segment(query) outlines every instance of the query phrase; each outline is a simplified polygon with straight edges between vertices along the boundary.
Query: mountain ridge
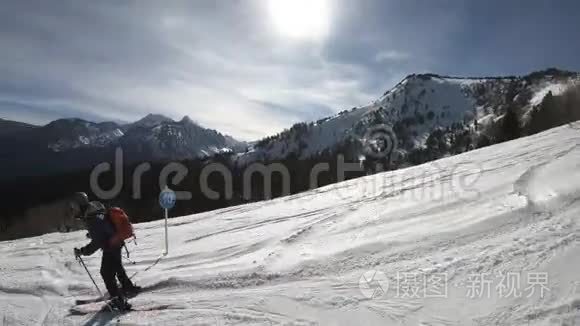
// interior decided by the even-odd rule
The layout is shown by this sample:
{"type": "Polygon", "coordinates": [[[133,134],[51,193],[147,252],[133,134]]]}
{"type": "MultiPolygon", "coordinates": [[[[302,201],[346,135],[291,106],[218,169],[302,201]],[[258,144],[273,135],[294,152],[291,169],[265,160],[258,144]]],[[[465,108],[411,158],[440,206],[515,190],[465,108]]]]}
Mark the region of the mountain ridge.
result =
{"type": "Polygon", "coordinates": [[[62,168],[75,168],[75,162],[84,168],[112,158],[112,147],[121,146],[131,161],[166,161],[201,158],[217,154],[234,153],[233,159],[238,166],[291,158],[308,159],[322,155],[345,154],[350,160],[377,163],[367,157],[368,131],[383,126],[391,129],[396,138],[392,152],[385,158],[390,168],[417,164],[448,155],[456,154],[503,140],[501,129],[508,112],[514,111],[518,125],[527,126],[547,94],[558,95],[573,85],[577,85],[580,77],[578,73],[551,68],[522,76],[466,77],[427,73],[410,74],[369,104],[353,108],[315,121],[298,123],[279,133],[254,142],[242,142],[215,130],[202,127],[185,115],[179,122],[160,114],[150,113],[133,123],[121,124],[114,122],[92,122],[78,118],[58,119],[44,126],[25,128],[16,141],[8,140],[7,134],[0,133],[0,144],[10,155],[30,151],[43,153],[44,162],[29,156],[18,156],[8,167],[24,173],[44,164],[60,166],[50,160],[60,160],[58,153],[79,157],[67,158],[62,168]],[[19,159],[30,168],[22,169],[19,159]]]}
{"type": "Polygon", "coordinates": [[[35,125],[23,122],[16,121],[0,118],[0,135],[5,134],[23,131],[40,127],[35,125]]]}
{"type": "MultiPolygon", "coordinates": [[[[222,134],[215,130],[202,127],[186,116],[178,122],[161,115],[149,114],[136,122],[123,125],[108,121],[98,123],[78,118],[65,118],[52,121],[43,126],[20,128],[17,134],[12,132],[0,133],[0,145],[7,155],[7,159],[2,160],[3,173],[0,178],[35,175],[45,175],[68,171],[82,170],[102,162],[113,161],[116,148],[122,148],[125,154],[124,161],[128,163],[140,161],[168,161],[201,158],[223,153],[241,151],[246,145],[230,136],[222,134]]],[[[3,124],[20,125],[17,121],[3,121],[3,124]]]]}
{"type": "Polygon", "coordinates": [[[281,160],[291,157],[305,159],[352,146],[349,153],[352,158],[363,155],[365,134],[368,130],[382,125],[392,129],[397,138],[397,150],[392,157],[395,161],[412,160],[414,165],[432,159],[422,152],[430,145],[457,146],[448,154],[455,154],[501,140],[501,122],[508,111],[515,107],[518,121],[524,126],[528,124],[532,114],[549,91],[556,95],[577,84],[580,78],[578,73],[551,68],[522,76],[484,77],[457,77],[430,73],[410,74],[370,104],[342,111],[335,115],[307,123],[299,123],[284,131],[256,142],[249,151],[238,158],[239,164],[248,164],[255,161],[281,160]]]}

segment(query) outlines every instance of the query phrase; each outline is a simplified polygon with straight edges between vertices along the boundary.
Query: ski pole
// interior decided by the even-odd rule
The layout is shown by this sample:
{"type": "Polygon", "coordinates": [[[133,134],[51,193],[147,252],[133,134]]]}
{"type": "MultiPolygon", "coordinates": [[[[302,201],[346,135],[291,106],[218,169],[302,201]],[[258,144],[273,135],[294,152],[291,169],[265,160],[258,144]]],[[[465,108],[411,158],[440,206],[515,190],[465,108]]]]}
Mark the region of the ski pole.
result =
{"type": "Polygon", "coordinates": [[[126,245],[127,244],[123,244],[123,246],[125,249],[127,256],[127,258],[130,258],[130,254],[126,245]]]}
{"type": "MultiPolygon", "coordinates": [[[[100,297],[104,298],[104,296],[102,292],[98,286],[84,262],[82,258],[83,257],[77,256],[78,261],[79,261],[84,268],[94,285],[97,290],[97,291],[100,296],[100,297]]],[[[113,308],[109,305],[109,303],[105,301],[105,303],[112,314],[114,312],[113,308]]]]}
{"type": "Polygon", "coordinates": [[[135,264],[137,263],[128,257],[122,257],[125,259],[131,264],[133,265],[137,265],[135,264]]]}
{"type": "Polygon", "coordinates": [[[125,249],[127,255],[125,255],[127,256],[122,258],[124,258],[128,261],[133,265],[136,265],[136,262],[131,259],[130,258],[130,253],[126,245],[127,244],[123,244],[123,246],[125,249]]]}

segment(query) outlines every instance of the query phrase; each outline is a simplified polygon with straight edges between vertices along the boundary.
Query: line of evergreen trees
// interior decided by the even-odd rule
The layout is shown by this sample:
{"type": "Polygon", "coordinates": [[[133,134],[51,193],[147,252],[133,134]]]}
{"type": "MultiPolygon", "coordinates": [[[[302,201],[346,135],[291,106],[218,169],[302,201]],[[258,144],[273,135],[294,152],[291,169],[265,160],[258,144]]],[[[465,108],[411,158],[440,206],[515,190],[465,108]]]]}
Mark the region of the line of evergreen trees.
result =
{"type": "MultiPolygon", "coordinates": [[[[208,211],[285,195],[282,175],[276,172],[272,173],[271,184],[271,194],[267,194],[265,190],[264,176],[259,173],[251,173],[250,185],[245,184],[244,175],[248,167],[240,168],[235,165],[231,153],[216,156],[208,160],[188,160],[177,162],[188,170],[184,179],[175,184],[171,182],[175,175],[169,175],[166,182],[174,191],[186,191],[191,193],[191,199],[178,201],[175,208],[171,210],[171,216],[179,216],[208,211]],[[231,196],[226,196],[227,192],[226,181],[221,173],[212,173],[207,176],[207,187],[220,194],[218,199],[211,199],[202,191],[201,178],[203,168],[214,163],[219,163],[226,167],[232,177],[233,192],[231,196]],[[243,192],[247,186],[250,191],[243,192]]],[[[0,219],[0,231],[9,229],[10,225],[29,208],[54,201],[65,199],[75,192],[80,191],[87,192],[92,200],[99,200],[92,191],[90,184],[91,169],[84,171],[50,176],[25,178],[2,184],[0,194],[3,202],[0,219]]],[[[123,166],[123,181],[120,193],[111,200],[101,200],[108,205],[121,207],[126,210],[134,222],[143,222],[157,219],[163,216],[162,211],[158,203],[158,196],[161,189],[159,177],[169,162],[151,163],[151,168],[140,176],[140,187],[135,188],[134,172],[139,163],[123,166]]],[[[310,174],[314,166],[321,163],[328,163],[328,170],[320,173],[318,178],[318,187],[342,181],[337,165],[337,154],[341,152],[340,148],[336,153],[328,151],[306,160],[291,158],[281,161],[259,162],[267,166],[277,163],[283,164],[290,173],[290,195],[311,189],[310,174]]],[[[112,189],[115,184],[115,174],[111,170],[99,176],[99,185],[102,190],[112,189]]],[[[344,180],[366,175],[362,168],[358,171],[345,172],[344,180]]],[[[356,163],[356,159],[347,159],[346,163],[356,163]]],[[[45,218],[61,218],[48,216],[45,218]]]]}

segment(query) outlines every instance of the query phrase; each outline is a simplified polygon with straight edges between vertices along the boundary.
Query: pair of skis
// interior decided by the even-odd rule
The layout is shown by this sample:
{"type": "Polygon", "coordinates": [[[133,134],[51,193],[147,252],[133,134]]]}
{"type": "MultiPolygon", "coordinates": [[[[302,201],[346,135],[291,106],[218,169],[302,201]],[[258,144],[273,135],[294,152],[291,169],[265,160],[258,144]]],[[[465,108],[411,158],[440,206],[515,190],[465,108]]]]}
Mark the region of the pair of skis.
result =
{"type": "Polygon", "coordinates": [[[135,307],[129,304],[128,306],[122,307],[118,307],[112,304],[105,298],[94,298],[92,299],[76,300],[76,305],[70,309],[70,315],[85,315],[95,313],[111,313],[120,315],[134,311],[150,311],[171,309],[172,305],[166,304],[159,304],[153,303],[142,305],[135,307]]]}
{"type": "Polygon", "coordinates": [[[167,304],[155,304],[141,305],[137,307],[132,306],[127,309],[118,309],[113,306],[113,312],[107,306],[102,304],[103,301],[79,305],[70,308],[69,313],[73,315],[81,316],[96,313],[110,313],[120,315],[127,313],[138,311],[148,311],[165,310],[171,308],[171,305],[167,304]]]}
{"type": "MultiPolygon", "coordinates": [[[[109,295],[105,295],[94,298],[86,299],[79,299],[75,301],[75,306],[71,309],[71,313],[74,310],[79,310],[78,307],[88,306],[94,310],[95,310],[95,307],[100,307],[104,311],[115,312],[113,311],[119,312],[132,311],[132,306],[127,302],[122,302],[123,306],[121,307],[110,299],[109,295]],[[101,305],[102,302],[105,305],[101,305]]],[[[139,293],[134,293],[125,297],[130,298],[136,297],[139,293]]]]}

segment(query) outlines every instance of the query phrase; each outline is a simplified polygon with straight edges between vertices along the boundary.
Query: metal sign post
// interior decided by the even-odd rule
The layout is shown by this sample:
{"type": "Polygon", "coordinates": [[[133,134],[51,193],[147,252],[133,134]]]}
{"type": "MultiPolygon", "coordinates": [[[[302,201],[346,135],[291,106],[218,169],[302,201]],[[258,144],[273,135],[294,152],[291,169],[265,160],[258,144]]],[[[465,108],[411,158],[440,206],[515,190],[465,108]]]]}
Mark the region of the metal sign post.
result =
{"type": "Polygon", "coordinates": [[[170,189],[166,186],[163,191],[159,194],[159,202],[160,206],[164,209],[165,227],[165,251],[149,266],[143,270],[139,272],[135,272],[129,279],[133,279],[137,274],[141,272],[145,272],[149,270],[159,263],[162,259],[168,255],[168,246],[169,248],[168,239],[168,218],[169,216],[168,211],[174,207],[176,203],[176,196],[175,192],[170,189]]]}
{"type": "Polygon", "coordinates": [[[168,254],[168,215],[169,217],[168,211],[174,207],[176,202],[176,196],[175,192],[170,189],[166,186],[164,190],[160,193],[159,197],[159,201],[160,205],[164,210],[165,224],[165,249],[164,256],[168,254]]]}

